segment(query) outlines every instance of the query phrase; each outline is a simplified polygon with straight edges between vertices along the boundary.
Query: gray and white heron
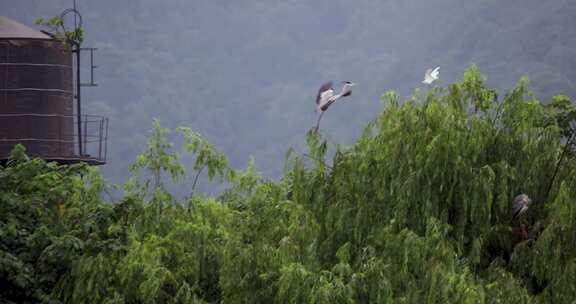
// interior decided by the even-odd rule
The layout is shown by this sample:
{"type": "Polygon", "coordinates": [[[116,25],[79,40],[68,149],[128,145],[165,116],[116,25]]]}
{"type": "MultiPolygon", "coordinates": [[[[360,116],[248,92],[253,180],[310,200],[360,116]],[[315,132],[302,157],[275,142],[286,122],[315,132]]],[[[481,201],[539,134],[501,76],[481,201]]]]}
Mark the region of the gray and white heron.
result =
{"type": "Polygon", "coordinates": [[[440,67],[438,66],[437,68],[431,69],[426,70],[424,79],[422,82],[422,83],[430,85],[439,78],[439,71],[440,67]]]}
{"type": "Polygon", "coordinates": [[[512,205],[513,217],[511,218],[515,219],[519,217],[528,210],[529,206],[532,202],[532,200],[525,194],[520,194],[514,198],[512,205]]]}
{"type": "Polygon", "coordinates": [[[320,113],[317,120],[316,131],[318,130],[321,118],[323,114],[330,106],[332,104],[342,97],[346,97],[352,95],[352,87],[356,85],[355,83],[348,81],[344,81],[343,86],[339,94],[334,95],[334,90],[332,82],[328,82],[324,84],[319,88],[316,99],[316,103],[317,107],[316,111],[319,111],[320,113]]]}
{"type": "Polygon", "coordinates": [[[520,241],[527,240],[529,237],[528,232],[525,225],[519,221],[520,216],[525,213],[528,209],[532,201],[526,194],[520,194],[513,199],[512,206],[512,221],[517,220],[519,225],[514,225],[512,228],[512,233],[519,238],[520,241]]]}

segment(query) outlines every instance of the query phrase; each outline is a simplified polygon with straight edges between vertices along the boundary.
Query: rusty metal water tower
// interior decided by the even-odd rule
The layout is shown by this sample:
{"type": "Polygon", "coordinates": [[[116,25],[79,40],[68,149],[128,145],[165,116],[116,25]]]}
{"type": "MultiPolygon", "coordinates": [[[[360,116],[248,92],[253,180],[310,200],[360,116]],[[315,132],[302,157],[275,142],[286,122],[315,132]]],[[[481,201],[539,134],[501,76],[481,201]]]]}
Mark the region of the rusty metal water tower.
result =
{"type": "MultiPolygon", "coordinates": [[[[106,161],[108,118],[99,116],[83,114],[81,110],[81,98],[80,89],[84,84],[80,82],[80,53],[85,50],[89,50],[91,56],[93,49],[84,49],[78,44],[67,43],[45,32],[38,31],[0,15],[0,163],[6,162],[13,147],[19,143],[24,145],[29,156],[65,164],[84,162],[94,165],[103,165],[106,161]]],[[[94,85],[93,79],[89,85],[94,85]]],[[[90,68],[94,68],[92,61],[90,68]]]]}

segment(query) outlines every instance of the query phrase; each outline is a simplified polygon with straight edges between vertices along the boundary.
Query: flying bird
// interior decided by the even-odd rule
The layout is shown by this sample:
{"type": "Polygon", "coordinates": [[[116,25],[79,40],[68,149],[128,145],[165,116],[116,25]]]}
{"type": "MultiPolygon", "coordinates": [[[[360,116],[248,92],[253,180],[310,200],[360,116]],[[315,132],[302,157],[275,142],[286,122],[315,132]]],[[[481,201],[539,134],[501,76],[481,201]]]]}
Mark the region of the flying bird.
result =
{"type": "Polygon", "coordinates": [[[512,205],[513,217],[511,218],[515,219],[519,217],[521,215],[526,212],[529,206],[532,202],[532,200],[525,194],[520,194],[514,198],[512,205]]]}
{"type": "MultiPolygon", "coordinates": [[[[334,91],[332,82],[327,82],[320,87],[318,91],[316,99],[317,111],[322,111],[322,107],[328,104],[329,100],[333,97],[334,91]]],[[[327,110],[327,105],[326,108],[327,110]]]]}
{"type": "Polygon", "coordinates": [[[345,81],[340,93],[334,96],[334,90],[332,84],[332,82],[328,82],[322,85],[319,90],[316,98],[317,110],[322,112],[326,111],[331,104],[342,97],[346,97],[351,95],[352,91],[352,87],[357,84],[347,81],[345,81]]]}
{"type": "Polygon", "coordinates": [[[317,106],[316,111],[320,112],[317,122],[316,131],[318,130],[321,118],[323,114],[330,106],[332,104],[342,97],[346,97],[352,95],[352,87],[356,85],[356,84],[349,81],[343,81],[344,84],[339,94],[334,95],[334,90],[332,82],[328,82],[324,84],[319,88],[316,99],[316,104],[317,106]]]}
{"type": "Polygon", "coordinates": [[[431,84],[439,78],[439,71],[440,67],[438,66],[437,68],[431,69],[426,70],[424,80],[421,82],[429,85],[431,84]]]}

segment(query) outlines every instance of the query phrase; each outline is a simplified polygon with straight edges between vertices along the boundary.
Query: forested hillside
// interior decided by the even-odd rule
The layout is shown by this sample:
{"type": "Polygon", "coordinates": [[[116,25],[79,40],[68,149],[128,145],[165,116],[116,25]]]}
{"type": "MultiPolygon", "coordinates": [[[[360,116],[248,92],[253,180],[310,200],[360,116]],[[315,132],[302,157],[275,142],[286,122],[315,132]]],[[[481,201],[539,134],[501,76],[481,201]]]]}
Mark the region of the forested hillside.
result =
{"type": "Polygon", "coordinates": [[[529,90],[523,78],[505,95],[487,86],[474,65],[465,72],[463,79],[446,87],[435,86],[405,99],[390,91],[382,96],[379,115],[367,125],[355,144],[334,146],[326,141],[325,130],[305,134],[306,154],[288,149],[282,177],[277,182],[261,177],[254,161],[244,170],[232,170],[226,156],[199,134],[183,127],[176,130],[181,146],[166,141],[171,132],[156,121],[146,147],[129,168],[131,177],[124,184],[124,197],[114,202],[105,194],[106,184],[96,169],[81,165],[66,167],[27,158],[21,146],[14,149],[12,159],[0,172],[0,302],[13,303],[258,303],[572,303],[576,297],[576,147],[575,143],[576,111],[566,96],[557,95],[549,105],[543,105],[529,90]],[[214,197],[202,195],[195,190],[198,172],[204,172],[213,183],[225,182],[226,190],[214,197]],[[513,221],[511,199],[523,192],[534,200],[527,212],[513,221]],[[191,193],[180,200],[167,190],[172,183],[184,183],[191,193]],[[180,161],[185,154],[193,160],[189,169],[180,161]]]}
{"type": "MultiPolygon", "coordinates": [[[[576,93],[576,7],[574,0],[492,0],[472,1],[450,0],[369,0],[353,2],[346,0],[225,1],[211,0],[176,0],[100,1],[76,0],[83,15],[86,33],[85,46],[98,47],[95,74],[100,87],[83,89],[85,113],[107,115],[110,119],[109,165],[103,168],[103,174],[112,181],[120,182],[127,178],[128,165],[145,146],[149,134],[145,132],[151,120],[157,117],[167,127],[187,126],[203,134],[227,154],[234,169],[246,166],[250,155],[258,159],[263,175],[272,178],[281,178],[284,149],[289,144],[302,151],[306,144],[301,135],[314,124],[314,97],[319,86],[326,81],[350,80],[359,83],[349,102],[333,108],[323,121],[326,138],[334,142],[351,144],[360,136],[366,122],[375,118],[381,107],[377,101],[382,92],[392,88],[405,98],[420,86],[425,69],[441,65],[440,81],[443,85],[455,81],[470,63],[476,63],[483,71],[489,84],[502,94],[524,75],[528,75],[535,94],[544,103],[557,93],[573,97],[576,93]]],[[[0,14],[32,26],[36,18],[54,16],[72,5],[72,0],[0,0],[0,14]]],[[[209,189],[201,180],[199,190],[209,189]]]]}

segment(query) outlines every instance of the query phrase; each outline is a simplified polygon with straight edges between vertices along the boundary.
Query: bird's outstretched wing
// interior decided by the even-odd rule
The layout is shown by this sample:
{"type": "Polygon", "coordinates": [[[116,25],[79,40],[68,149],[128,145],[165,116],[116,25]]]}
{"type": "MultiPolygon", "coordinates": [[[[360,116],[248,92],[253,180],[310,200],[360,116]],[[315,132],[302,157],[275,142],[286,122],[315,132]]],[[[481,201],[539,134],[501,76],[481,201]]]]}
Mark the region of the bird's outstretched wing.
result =
{"type": "Polygon", "coordinates": [[[439,71],[440,66],[437,67],[433,69],[428,69],[426,70],[424,80],[421,82],[427,84],[431,84],[436,80],[438,79],[439,71]]]}
{"type": "Polygon", "coordinates": [[[317,106],[319,104],[323,93],[330,90],[333,92],[333,86],[332,82],[328,82],[324,84],[319,88],[318,93],[316,98],[316,102],[317,106]]]}
{"type": "Polygon", "coordinates": [[[430,73],[431,77],[435,80],[438,78],[439,72],[440,67],[439,66],[437,67],[430,73]]]}

